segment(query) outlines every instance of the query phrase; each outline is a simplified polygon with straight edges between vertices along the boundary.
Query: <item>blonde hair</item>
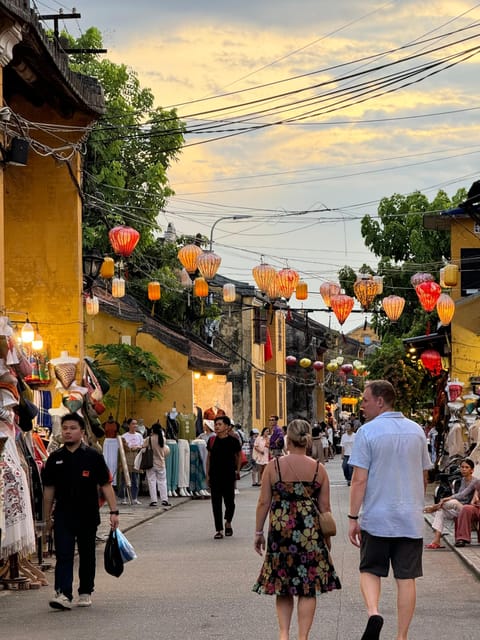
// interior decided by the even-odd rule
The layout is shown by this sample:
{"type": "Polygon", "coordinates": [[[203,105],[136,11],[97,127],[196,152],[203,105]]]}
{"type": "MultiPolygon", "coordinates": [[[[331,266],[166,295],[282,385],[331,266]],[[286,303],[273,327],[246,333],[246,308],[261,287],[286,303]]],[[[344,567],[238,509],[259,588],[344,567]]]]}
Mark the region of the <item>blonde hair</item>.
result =
{"type": "Polygon", "coordinates": [[[306,420],[300,419],[295,419],[288,424],[287,431],[287,437],[289,442],[298,447],[308,447],[311,443],[311,426],[306,420]]]}

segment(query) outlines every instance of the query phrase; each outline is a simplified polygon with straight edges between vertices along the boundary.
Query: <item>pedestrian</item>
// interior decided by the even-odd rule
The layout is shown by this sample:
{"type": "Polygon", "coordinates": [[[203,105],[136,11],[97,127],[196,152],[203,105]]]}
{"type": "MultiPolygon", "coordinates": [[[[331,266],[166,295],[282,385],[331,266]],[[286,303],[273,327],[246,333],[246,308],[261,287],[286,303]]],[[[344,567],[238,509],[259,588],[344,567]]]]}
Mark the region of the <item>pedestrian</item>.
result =
{"type": "Polygon", "coordinates": [[[215,420],[215,431],[216,437],[209,442],[207,458],[207,482],[210,488],[212,508],[216,533],[213,539],[222,539],[225,528],[225,536],[229,537],[233,535],[232,522],[235,510],[235,483],[240,477],[241,453],[241,445],[238,438],[230,434],[231,422],[229,416],[217,416],[215,420]],[[223,503],[225,507],[225,527],[223,523],[223,503]]]}
{"type": "Polygon", "coordinates": [[[100,487],[110,509],[110,524],[113,530],[119,525],[119,514],[116,503],[116,497],[110,481],[111,476],[103,455],[83,442],[85,431],[85,422],[80,415],[74,413],[61,416],[61,429],[63,446],[53,452],[47,459],[43,470],[44,506],[47,534],[53,529],[56,556],[55,577],[55,596],[48,602],[52,608],[64,610],[72,609],[73,591],[73,575],[75,543],[77,544],[79,559],[79,595],[78,606],[87,607],[91,605],[91,595],[94,589],[96,551],[95,547],[97,527],[100,523],[98,487],[100,487]]]}
{"type": "Polygon", "coordinates": [[[268,464],[263,476],[261,489],[256,511],[256,528],[254,540],[254,550],[261,555],[266,551],[262,568],[253,589],[257,593],[276,596],[276,609],[281,640],[288,640],[295,596],[297,596],[298,640],[308,640],[316,607],[316,595],[341,587],[330,557],[330,538],[324,537],[319,525],[319,512],[330,512],[330,495],[329,480],[324,466],[305,454],[310,440],[310,425],[306,420],[297,419],[289,423],[287,433],[287,443],[289,455],[275,458],[268,464]],[[268,515],[270,520],[267,543],[264,537],[263,528],[268,515]]]}
{"type": "Polygon", "coordinates": [[[348,486],[350,486],[353,469],[349,462],[350,457],[355,439],[355,434],[353,430],[353,426],[351,422],[347,422],[346,426],[346,430],[342,435],[340,442],[342,459],[342,468],[344,476],[348,486]]]}
{"type": "Polygon", "coordinates": [[[416,598],[415,579],[422,575],[422,561],[424,520],[423,516],[424,496],[427,480],[427,471],[431,466],[425,434],[420,426],[394,410],[395,390],[391,383],[385,380],[376,380],[368,383],[364,392],[362,406],[367,422],[358,430],[349,462],[354,468],[351,484],[349,519],[349,539],[355,546],[360,547],[360,585],[369,618],[361,640],[378,640],[384,621],[378,610],[381,588],[381,577],[387,577],[391,563],[397,589],[397,640],[407,640],[409,626],[414,614],[416,598]]]}
{"type": "Polygon", "coordinates": [[[261,483],[262,478],[265,468],[268,463],[270,458],[269,451],[269,428],[265,427],[259,435],[258,434],[254,442],[253,457],[258,467],[259,473],[259,479],[261,483]]]}
{"type": "Polygon", "coordinates": [[[259,430],[255,428],[250,430],[249,439],[249,454],[248,458],[251,469],[252,477],[252,486],[260,486],[259,477],[260,472],[259,470],[259,466],[254,456],[254,447],[256,438],[259,434],[259,430]]]}
{"type": "MultiPolygon", "coordinates": [[[[137,421],[133,418],[128,418],[127,423],[128,431],[121,436],[126,458],[128,471],[130,476],[131,484],[131,499],[133,504],[141,505],[141,503],[138,499],[139,487],[139,474],[134,468],[135,457],[143,446],[143,436],[137,430],[137,421]]],[[[122,498],[122,504],[128,504],[127,490],[124,475],[122,472],[122,480],[119,489],[119,494],[122,498]]]]}
{"type": "Polygon", "coordinates": [[[312,429],[312,448],[311,455],[314,459],[319,460],[322,464],[324,461],[324,452],[321,435],[321,427],[319,423],[315,423],[312,429]]]}
{"type": "Polygon", "coordinates": [[[143,442],[143,448],[152,447],[153,453],[153,466],[146,470],[146,477],[148,485],[150,498],[150,507],[157,507],[157,490],[159,494],[162,506],[167,507],[172,505],[168,501],[168,496],[166,472],[166,465],[165,461],[170,453],[170,448],[166,445],[163,430],[159,422],[156,422],[151,429],[151,434],[143,442]]]}
{"type": "Polygon", "coordinates": [[[271,415],[269,418],[269,422],[270,436],[269,442],[270,452],[271,457],[276,457],[284,455],[284,446],[285,442],[283,429],[278,423],[279,417],[275,415],[271,415]]]}

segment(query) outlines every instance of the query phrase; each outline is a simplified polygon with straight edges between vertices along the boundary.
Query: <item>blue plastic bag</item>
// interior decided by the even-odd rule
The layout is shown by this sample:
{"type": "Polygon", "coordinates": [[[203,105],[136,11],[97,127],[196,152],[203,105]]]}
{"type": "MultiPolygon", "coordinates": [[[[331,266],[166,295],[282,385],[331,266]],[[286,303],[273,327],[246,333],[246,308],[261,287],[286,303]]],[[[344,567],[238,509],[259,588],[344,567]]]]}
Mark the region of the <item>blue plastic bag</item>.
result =
{"type": "Polygon", "coordinates": [[[121,556],[124,562],[125,563],[132,560],[138,558],[133,547],[124,534],[117,527],[116,531],[116,535],[121,556]]]}

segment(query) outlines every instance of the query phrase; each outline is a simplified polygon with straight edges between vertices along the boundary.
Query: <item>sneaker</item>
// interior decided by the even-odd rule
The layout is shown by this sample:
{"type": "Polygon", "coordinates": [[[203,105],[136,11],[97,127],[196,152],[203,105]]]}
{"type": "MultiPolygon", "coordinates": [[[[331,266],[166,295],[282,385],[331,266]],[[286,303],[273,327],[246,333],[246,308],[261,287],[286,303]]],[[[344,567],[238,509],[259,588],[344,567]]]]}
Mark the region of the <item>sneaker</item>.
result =
{"type": "Polygon", "coordinates": [[[173,505],[167,501],[163,501],[161,502],[162,506],[169,507],[173,505]]]}
{"type": "Polygon", "coordinates": [[[79,598],[78,601],[77,606],[82,607],[88,607],[92,605],[91,594],[86,593],[88,594],[79,594],[79,598]]]}
{"type": "Polygon", "coordinates": [[[133,504],[140,505],[142,504],[139,500],[135,500],[134,499],[133,504]]]}
{"type": "Polygon", "coordinates": [[[151,507],[157,507],[158,502],[157,504],[157,502],[152,502],[148,505],[151,507]]]}
{"type": "Polygon", "coordinates": [[[126,500],[122,500],[121,503],[123,505],[128,505],[128,501],[125,499],[126,500]]]}
{"type": "Polygon", "coordinates": [[[59,591],[49,602],[50,607],[61,610],[72,610],[72,603],[70,599],[59,591]]]}

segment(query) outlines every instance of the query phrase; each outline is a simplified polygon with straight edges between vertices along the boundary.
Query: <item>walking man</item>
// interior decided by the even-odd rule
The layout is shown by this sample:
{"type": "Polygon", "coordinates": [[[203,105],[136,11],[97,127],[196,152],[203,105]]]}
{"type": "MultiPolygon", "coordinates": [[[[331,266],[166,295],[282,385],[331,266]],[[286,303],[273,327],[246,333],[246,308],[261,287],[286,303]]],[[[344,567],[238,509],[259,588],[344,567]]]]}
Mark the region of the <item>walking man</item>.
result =
{"type": "Polygon", "coordinates": [[[423,512],[425,487],[427,483],[427,470],[432,466],[428,455],[426,438],[422,428],[399,412],[394,411],[395,389],[386,379],[369,382],[365,390],[362,405],[367,422],[358,430],[349,462],[354,468],[351,484],[349,520],[349,540],[356,546],[360,547],[360,586],[369,617],[362,640],[378,640],[383,623],[378,607],[381,593],[381,577],[387,577],[391,563],[397,587],[397,640],[407,640],[409,626],[413,617],[416,603],[416,590],[415,579],[422,575],[423,529],[424,525],[423,512]]]}
{"type": "Polygon", "coordinates": [[[270,455],[273,457],[278,457],[284,455],[284,433],[282,428],[278,424],[279,417],[275,415],[269,416],[270,442],[270,455]]]}
{"type": "Polygon", "coordinates": [[[207,460],[207,482],[210,488],[212,508],[216,533],[213,538],[218,539],[223,538],[224,527],[223,522],[223,502],[225,506],[225,536],[233,536],[232,522],[235,510],[235,483],[240,477],[241,455],[241,445],[238,438],[230,434],[230,428],[231,422],[229,416],[218,416],[215,420],[215,431],[216,437],[209,440],[207,460]]]}
{"type": "Polygon", "coordinates": [[[64,610],[72,609],[73,589],[73,573],[75,542],[77,543],[79,558],[79,595],[78,606],[87,607],[91,605],[91,594],[94,588],[96,549],[95,544],[97,527],[100,522],[98,486],[101,488],[110,508],[110,523],[112,528],[117,528],[119,521],[116,499],[110,480],[110,472],[102,455],[93,448],[86,445],[83,441],[85,433],[85,422],[79,414],[65,414],[61,419],[63,446],[52,453],[47,459],[43,473],[44,495],[44,511],[47,524],[47,533],[53,528],[56,555],[55,578],[55,596],[48,602],[52,608],[64,610]]]}
{"type": "Polygon", "coordinates": [[[350,487],[353,469],[349,461],[355,439],[355,435],[352,424],[349,420],[346,425],[346,431],[342,434],[340,442],[342,458],[342,468],[344,476],[348,486],[350,487]]]}

